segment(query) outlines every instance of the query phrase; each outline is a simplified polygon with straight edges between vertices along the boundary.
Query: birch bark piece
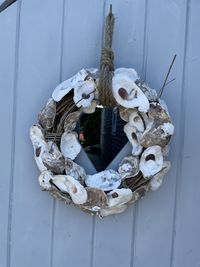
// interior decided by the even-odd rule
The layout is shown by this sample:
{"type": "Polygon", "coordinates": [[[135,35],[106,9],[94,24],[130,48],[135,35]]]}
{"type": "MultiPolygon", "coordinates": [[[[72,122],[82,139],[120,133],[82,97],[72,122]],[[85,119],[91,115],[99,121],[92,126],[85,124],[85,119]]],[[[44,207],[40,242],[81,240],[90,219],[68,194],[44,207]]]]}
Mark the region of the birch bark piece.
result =
{"type": "Polygon", "coordinates": [[[77,134],[74,132],[64,132],[61,137],[61,142],[60,147],[62,154],[63,152],[64,157],[69,158],[73,160],[75,159],[80,152],[81,150],[81,146],[77,138],[77,134]]]}
{"type": "Polygon", "coordinates": [[[56,103],[51,97],[47,102],[46,106],[39,112],[38,117],[38,123],[44,128],[42,129],[48,130],[52,128],[53,127],[56,114],[56,103]]]}
{"type": "Polygon", "coordinates": [[[85,182],[88,187],[92,187],[100,189],[104,191],[109,191],[115,189],[119,187],[121,183],[121,178],[118,172],[117,172],[113,170],[107,170],[100,172],[93,175],[88,175],[85,181],[85,182]]]}
{"type": "Polygon", "coordinates": [[[155,145],[148,148],[142,153],[139,165],[140,170],[145,178],[147,179],[150,178],[161,170],[163,166],[163,158],[162,151],[160,146],[155,145]]]}
{"type": "Polygon", "coordinates": [[[134,79],[129,75],[125,72],[120,72],[115,71],[114,74],[112,81],[112,85],[113,95],[117,103],[124,107],[129,108],[135,108],[137,107],[139,111],[143,112],[147,112],[149,108],[149,102],[146,96],[136,84],[134,79]]]}

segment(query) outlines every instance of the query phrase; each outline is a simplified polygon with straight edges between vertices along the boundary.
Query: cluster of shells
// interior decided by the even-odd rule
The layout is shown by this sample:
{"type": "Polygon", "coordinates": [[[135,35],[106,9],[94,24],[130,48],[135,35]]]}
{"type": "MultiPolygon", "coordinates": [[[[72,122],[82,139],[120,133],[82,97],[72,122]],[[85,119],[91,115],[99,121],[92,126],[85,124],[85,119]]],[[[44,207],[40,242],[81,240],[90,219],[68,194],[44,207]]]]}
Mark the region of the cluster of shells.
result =
{"type": "Polygon", "coordinates": [[[40,171],[39,182],[40,186],[56,198],[62,200],[68,204],[73,204],[88,213],[102,217],[109,215],[123,212],[131,204],[143,197],[147,191],[151,190],[156,191],[162,183],[164,177],[170,168],[170,162],[165,159],[168,153],[170,139],[174,132],[174,128],[168,111],[166,105],[163,100],[158,99],[156,91],[150,88],[146,83],[142,82],[134,69],[120,68],[114,71],[112,83],[113,95],[116,101],[116,106],[118,106],[121,119],[125,121],[124,131],[132,147],[132,154],[125,157],[120,164],[118,170],[105,170],[92,175],[87,173],[84,168],[76,163],[76,158],[82,149],[75,129],[78,121],[83,113],[89,114],[95,112],[96,107],[99,105],[98,96],[99,73],[97,69],[83,69],[74,76],[58,85],[53,92],[52,96],[38,115],[38,124],[32,126],[30,130],[30,135],[34,150],[34,154],[35,160],[40,171]]]}

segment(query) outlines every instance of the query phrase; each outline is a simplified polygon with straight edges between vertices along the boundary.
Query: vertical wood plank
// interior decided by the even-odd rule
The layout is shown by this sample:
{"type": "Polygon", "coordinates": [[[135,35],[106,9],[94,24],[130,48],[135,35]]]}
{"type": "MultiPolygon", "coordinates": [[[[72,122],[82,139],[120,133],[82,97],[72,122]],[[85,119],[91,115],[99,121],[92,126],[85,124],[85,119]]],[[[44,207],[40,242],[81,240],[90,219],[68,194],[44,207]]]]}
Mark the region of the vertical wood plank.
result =
{"type": "MultiPolygon", "coordinates": [[[[112,3],[113,7],[113,11],[116,17],[114,34],[113,47],[115,54],[115,67],[132,67],[136,69],[139,75],[142,75],[144,34],[145,18],[145,1],[127,1],[118,0],[114,1],[107,1],[105,16],[109,10],[109,4],[112,3]]],[[[132,246],[134,238],[133,234],[135,210],[134,206],[128,209],[127,211],[122,214],[107,217],[102,220],[98,219],[96,223],[94,243],[94,252],[92,266],[98,267],[103,266],[112,266],[125,267],[130,266],[132,246]]]]}
{"type": "Polygon", "coordinates": [[[29,127],[36,121],[37,113],[46,102],[53,89],[59,81],[60,67],[61,34],[62,10],[62,0],[55,1],[51,0],[46,1],[33,0],[22,2],[20,27],[17,92],[16,99],[16,119],[15,140],[14,183],[13,192],[11,242],[11,257],[10,266],[16,267],[35,266],[50,266],[51,242],[52,206],[51,197],[47,194],[42,193],[38,185],[37,178],[39,174],[33,159],[33,152],[29,136],[29,127]]]}
{"type": "Polygon", "coordinates": [[[173,231],[174,239],[172,261],[172,266],[179,266],[188,267],[192,266],[196,267],[200,266],[200,255],[199,251],[200,245],[200,233],[199,229],[200,221],[199,205],[200,201],[200,191],[199,168],[200,158],[199,154],[200,148],[199,135],[200,137],[199,110],[199,83],[200,57],[199,51],[200,43],[200,34],[199,27],[200,19],[199,15],[200,5],[200,1],[188,1],[188,17],[187,34],[184,65],[183,86],[181,129],[182,136],[181,143],[182,148],[179,154],[180,160],[178,176],[179,181],[178,186],[176,211],[174,233],[173,231]]]}
{"type": "Polygon", "coordinates": [[[9,213],[10,203],[9,199],[10,193],[12,189],[12,176],[13,154],[13,128],[15,119],[13,113],[15,105],[15,78],[16,74],[15,69],[15,62],[16,52],[15,48],[17,36],[18,28],[17,26],[18,10],[17,4],[14,4],[9,10],[5,10],[4,12],[0,14],[0,97],[1,101],[0,110],[0,122],[1,128],[0,135],[1,145],[1,149],[5,153],[1,153],[0,160],[1,164],[0,187],[0,212],[1,216],[0,223],[0,266],[5,267],[7,263],[7,248],[9,245],[8,238],[9,240],[9,230],[10,222],[9,213]]]}
{"type": "MultiPolygon", "coordinates": [[[[81,68],[94,67],[99,67],[99,60],[101,48],[103,7],[103,1],[95,0],[87,0],[83,1],[77,0],[72,1],[66,1],[65,8],[65,13],[63,41],[62,73],[61,80],[64,80],[78,72],[81,68]]],[[[90,266],[92,255],[93,233],[95,225],[95,219],[73,207],[67,206],[60,202],[56,202],[55,217],[53,256],[53,267],[61,267],[66,265],[72,267],[76,267],[82,264],[85,266],[90,266]]]]}
{"type": "Polygon", "coordinates": [[[182,85],[184,46],[185,37],[186,17],[187,8],[186,1],[160,1],[154,0],[148,2],[147,21],[147,34],[148,32],[147,42],[146,79],[152,87],[159,89],[162,85],[164,79],[174,54],[178,54],[178,58],[169,79],[176,77],[176,81],[165,88],[165,92],[163,96],[167,103],[175,125],[176,133],[172,143],[172,149],[169,157],[172,163],[172,169],[165,179],[161,188],[155,193],[150,193],[139,203],[138,208],[136,225],[134,251],[133,266],[156,266],[169,267],[171,260],[171,246],[173,238],[172,234],[173,228],[174,207],[176,190],[176,178],[178,170],[178,165],[180,146],[181,126],[180,117],[181,113],[182,85]]]}

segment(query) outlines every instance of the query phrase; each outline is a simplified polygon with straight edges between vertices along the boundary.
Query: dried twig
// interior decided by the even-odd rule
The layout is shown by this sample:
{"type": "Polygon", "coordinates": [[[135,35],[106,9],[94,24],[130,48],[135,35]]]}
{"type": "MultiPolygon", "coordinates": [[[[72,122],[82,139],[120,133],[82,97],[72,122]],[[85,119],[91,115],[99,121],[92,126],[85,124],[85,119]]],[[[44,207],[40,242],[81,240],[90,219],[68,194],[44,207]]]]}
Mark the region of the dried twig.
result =
{"type": "Polygon", "coordinates": [[[167,85],[174,80],[176,79],[174,79],[167,83],[168,78],[171,71],[173,65],[175,61],[177,55],[174,55],[173,59],[171,63],[165,79],[163,85],[158,94],[158,99],[162,96],[164,89],[166,86],[167,85]]]}

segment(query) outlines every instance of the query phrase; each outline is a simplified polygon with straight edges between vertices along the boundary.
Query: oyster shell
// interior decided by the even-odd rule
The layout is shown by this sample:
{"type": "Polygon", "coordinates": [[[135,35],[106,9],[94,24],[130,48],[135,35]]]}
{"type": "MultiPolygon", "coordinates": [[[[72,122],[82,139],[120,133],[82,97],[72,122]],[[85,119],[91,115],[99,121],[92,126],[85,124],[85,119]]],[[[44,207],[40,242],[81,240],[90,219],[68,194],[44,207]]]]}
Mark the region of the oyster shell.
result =
{"type": "Polygon", "coordinates": [[[73,202],[78,205],[85,203],[87,200],[87,192],[85,188],[75,179],[72,177],[68,175],[56,175],[52,177],[52,183],[63,192],[68,193],[71,197],[73,202]]]}
{"type": "Polygon", "coordinates": [[[121,183],[121,178],[118,172],[117,172],[113,170],[106,170],[101,172],[100,172],[93,175],[88,175],[85,181],[85,182],[88,187],[92,187],[100,189],[104,191],[109,191],[118,188],[121,183]]]}
{"type": "Polygon", "coordinates": [[[85,171],[84,168],[79,165],[71,160],[72,159],[66,158],[65,161],[65,171],[66,175],[68,175],[72,177],[78,181],[82,184],[83,184],[86,178],[86,176],[87,176],[85,171]]]}
{"type": "Polygon", "coordinates": [[[61,143],[60,145],[61,151],[66,158],[70,158],[70,159],[74,160],[78,154],[79,154],[81,150],[81,146],[77,138],[77,134],[74,132],[64,132],[61,137],[61,143]]]}
{"type": "Polygon", "coordinates": [[[113,77],[112,81],[112,85],[113,95],[117,103],[124,107],[129,108],[135,108],[137,107],[139,111],[143,112],[147,112],[149,108],[149,102],[147,98],[140,88],[136,85],[135,80],[136,77],[134,77],[128,74],[126,69],[124,67],[123,71],[120,72],[116,70],[113,77]]]}
{"type": "Polygon", "coordinates": [[[155,145],[160,145],[158,146],[164,147],[169,143],[170,139],[174,132],[174,127],[171,121],[171,119],[167,111],[158,103],[151,103],[150,105],[150,109],[148,113],[149,117],[149,124],[147,125],[147,129],[146,129],[141,137],[140,142],[142,146],[147,147],[155,145]]]}
{"type": "Polygon", "coordinates": [[[143,148],[140,144],[141,133],[138,132],[135,127],[131,126],[128,122],[124,127],[124,131],[128,139],[132,146],[132,154],[135,156],[137,156],[141,154],[143,148]]]}
{"type": "Polygon", "coordinates": [[[134,176],[138,174],[139,170],[139,158],[137,157],[131,156],[127,156],[129,157],[125,157],[120,164],[119,167],[118,171],[122,178],[123,179],[129,176],[134,176]]]}
{"type": "Polygon", "coordinates": [[[56,102],[51,98],[50,98],[47,103],[45,107],[39,112],[38,117],[38,123],[46,130],[48,130],[52,128],[53,127],[56,114],[56,102]]]}
{"type": "Polygon", "coordinates": [[[55,89],[53,92],[52,97],[56,102],[60,101],[64,96],[68,94],[71,90],[79,87],[86,78],[88,76],[88,72],[84,69],[81,69],[77,74],[59,84],[55,89]]]}
{"type": "Polygon", "coordinates": [[[55,142],[50,141],[48,142],[47,143],[47,149],[41,156],[43,163],[47,168],[49,170],[55,173],[59,173],[57,174],[63,173],[65,166],[65,159],[61,152],[60,151],[58,147],[55,142]]]}
{"type": "Polygon", "coordinates": [[[160,146],[155,145],[148,148],[142,153],[139,165],[140,170],[145,178],[147,179],[150,178],[161,170],[163,166],[163,158],[162,151],[160,146]]]}
{"type": "Polygon", "coordinates": [[[117,189],[113,190],[107,194],[108,200],[108,207],[113,207],[120,206],[128,202],[132,199],[132,191],[130,189],[124,188],[120,188],[122,189],[117,189]]]}

